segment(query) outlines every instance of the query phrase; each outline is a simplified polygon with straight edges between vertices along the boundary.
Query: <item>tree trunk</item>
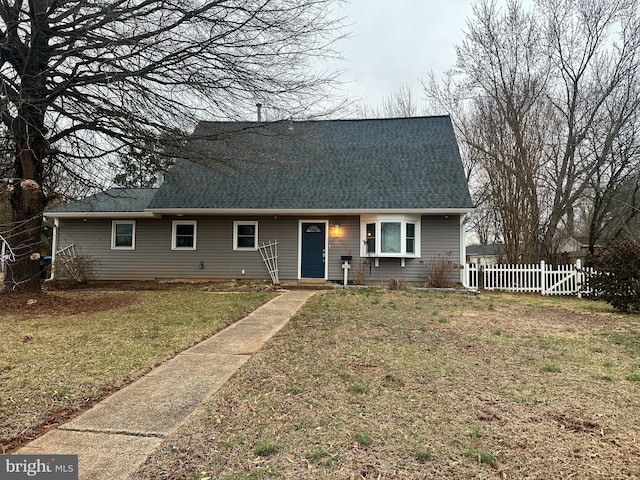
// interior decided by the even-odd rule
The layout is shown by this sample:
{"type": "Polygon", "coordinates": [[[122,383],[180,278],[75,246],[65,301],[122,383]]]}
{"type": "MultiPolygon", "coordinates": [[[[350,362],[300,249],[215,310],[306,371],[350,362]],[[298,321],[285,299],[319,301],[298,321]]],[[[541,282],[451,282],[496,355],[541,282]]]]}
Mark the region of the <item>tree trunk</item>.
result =
{"type": "Polygon", "coordinates": [[[31,191],[29,186],[23,187],[22,182],[15,185],[11,198],[13,213],[13,222],[14,228],[8,239],[9,244],[12,254],[5,271],[4,286],[6,291],[19,293],[40,291],[41,287],[40,270],[40,244],[43,213],[45,204],[44,197],[41,191],[31,191]]]}
{"type": "Polygon", "coordinates": [[[14,123],[13,134],[16,146],[15,165],[15,172],[18,179],[10,186],[13,190],[10,197],[13,215],[13,227],[7,238],[10,249],[10,257],[5,271],[4,286],[5,291],[19,293],[41,291],[40,266],[40,246],[43,216],[43,212],[46,205],[46,198],[42,190],[42,159],[45,155],[47,142],[44,136],[43,115],[29,115],[25,112],[14,123]]]}

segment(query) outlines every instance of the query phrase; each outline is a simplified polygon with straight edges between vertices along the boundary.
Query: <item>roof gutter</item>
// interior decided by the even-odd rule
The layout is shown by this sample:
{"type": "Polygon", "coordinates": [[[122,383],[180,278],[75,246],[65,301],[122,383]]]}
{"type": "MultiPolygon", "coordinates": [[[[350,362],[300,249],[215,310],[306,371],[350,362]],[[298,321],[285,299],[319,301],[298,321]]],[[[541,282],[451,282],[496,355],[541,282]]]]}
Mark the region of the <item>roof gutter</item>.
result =
{"type": "Polygon", "coordinates": [[[63,219],[68,218],[68,219],[81,218],[81,219],[94,218],[98,219],[101,218],[135,219],[152,218],[159,218],[160,215],[149,211],[145,211],[141,212],[45,212],[44,216],[48,218],[59,218],[63,219]]]}
{"type": "Polygon", "coordinates": [[[147,219],[160,218],[164,216],[201,216],[205,215],[209,216],[218,215],[222,216],[271,215],[349,215],[376,214],[412,214],[435,215],[465,215],[473,212],[475,208],[443,208],[409,209],[398,208],[386,209],[231,209],[209,208],[168,208],[166,209],[148,209],[142,212],[45,212],[44,216],[48,218],[70,219],[107,218],[130,219],[147,219]]]}
{"type": "Polygon", "coordinates": [[[249,209],[199,208],[167,208],[165,209],[149,209],[144,212],[153,212],[155,216],[178,215],[271,215],[350,215],[373,214],[407,214],[452,215],[462,215],[471,213],[476,209],[472,208],[433,208],[413,209],[401,208],[379,209],[363,209],[359,208],[351,209],[249,209]]]}

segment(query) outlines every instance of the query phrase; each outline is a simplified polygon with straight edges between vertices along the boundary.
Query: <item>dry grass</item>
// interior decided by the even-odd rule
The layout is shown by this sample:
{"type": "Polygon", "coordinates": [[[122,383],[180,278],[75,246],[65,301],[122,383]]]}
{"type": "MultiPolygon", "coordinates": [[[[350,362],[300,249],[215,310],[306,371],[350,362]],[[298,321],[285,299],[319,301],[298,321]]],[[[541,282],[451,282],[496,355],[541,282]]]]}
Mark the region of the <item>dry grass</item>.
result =
{"type": "Polygon", "coordinates": [[[38,433],[44,424],[61,421],[110,392],[139,377],[174,354],[222,329],[271,297],[268,293],[229,294],[225,295],[193,291],[104,292],[87,291],[55,292],[33,298],[14,296],[2,297],[4,311],[0,316],[0,385],[0,442],[4,448],[14,446],[38,433]]]}
{"type": "Polygon", "coordinates": [[[134,477],[138,479],[295,479],[550,478],[637,478],[640,474],[640,318],[612,314],[605,304],[567,299],[488,294],[477,297],[428,293],[348,290],[317,295],[261,352],[257,354],[183,427],[174,433],[134,477]]]}

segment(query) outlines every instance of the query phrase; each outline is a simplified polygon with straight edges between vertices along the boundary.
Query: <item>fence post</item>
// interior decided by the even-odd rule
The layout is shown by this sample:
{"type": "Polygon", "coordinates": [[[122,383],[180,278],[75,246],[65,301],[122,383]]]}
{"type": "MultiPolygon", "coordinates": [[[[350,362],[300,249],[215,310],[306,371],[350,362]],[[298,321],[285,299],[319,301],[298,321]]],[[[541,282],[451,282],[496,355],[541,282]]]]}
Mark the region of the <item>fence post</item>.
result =
{"type": "Polygon", "coordinates": [[[462,286],[466,288],[470,288],[471,283],[469,279],[470,277],[470,264],[465,262],[463,266],[463,279],[462,286]]]}
{"type": "Polygon", "coordinates": [[[576,262],[575,266],[576,272],[576,282],[577,296],[578,298],[582,298],[582,286],[584,278],[583,277],[584,273],[582,272],[581,259],[577,259],[576,262]]]}
{"type": "Polygon", "coordinates": [[[546,268],[545,261],[541,259],[540,263],[541,277],[540,285],[541,291],[541,295],[546,295],[546,268]]]}

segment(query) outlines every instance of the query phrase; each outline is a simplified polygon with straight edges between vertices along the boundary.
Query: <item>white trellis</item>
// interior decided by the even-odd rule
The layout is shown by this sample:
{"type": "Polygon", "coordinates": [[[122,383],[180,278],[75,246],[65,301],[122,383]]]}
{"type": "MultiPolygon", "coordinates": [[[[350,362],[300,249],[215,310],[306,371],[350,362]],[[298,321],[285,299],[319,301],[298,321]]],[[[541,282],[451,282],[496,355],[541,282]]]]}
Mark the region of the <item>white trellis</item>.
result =
{"type": "Polygon", "coordinates": [[[73,266],[72,262],[76,256],[75,244],[69,244],[55,252],[55,261],[61,261],[67,268],[68,272],[76,277],[75,279],[79,281],[81,280],[76,274],[76,270],[73,266]]]}
{"type": "Polygon", "coordinates": [[[273,283],[275,284],[279,283],[278,261],[278,250],[277,252],[278,241],[263,243],[258,247],[258,251],[259,251],[266,266],[271,278],[273,283]]]}
{"type": "Polygon", "coordinates": [[[0,271],[4,272],[6,267],[6,263],[9,262],[15,261],[15,256],[9,244],[5,238],[0,234],[0,271]]]}

